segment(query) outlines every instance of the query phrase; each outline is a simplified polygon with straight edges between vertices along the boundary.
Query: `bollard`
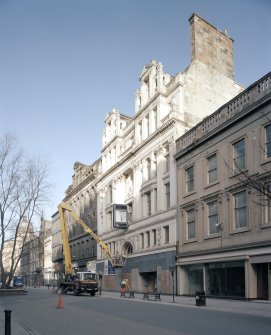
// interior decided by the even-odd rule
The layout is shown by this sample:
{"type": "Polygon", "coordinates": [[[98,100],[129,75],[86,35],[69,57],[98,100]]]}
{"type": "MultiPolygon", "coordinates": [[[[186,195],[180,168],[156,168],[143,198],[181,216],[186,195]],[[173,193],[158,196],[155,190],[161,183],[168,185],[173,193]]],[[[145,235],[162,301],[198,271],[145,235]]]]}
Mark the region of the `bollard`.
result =
{"type": "Polygon", "coordinates": [[[11,335],[11,310],[6,310],[4,311],[5,313],[5,335],[11,335]]]}

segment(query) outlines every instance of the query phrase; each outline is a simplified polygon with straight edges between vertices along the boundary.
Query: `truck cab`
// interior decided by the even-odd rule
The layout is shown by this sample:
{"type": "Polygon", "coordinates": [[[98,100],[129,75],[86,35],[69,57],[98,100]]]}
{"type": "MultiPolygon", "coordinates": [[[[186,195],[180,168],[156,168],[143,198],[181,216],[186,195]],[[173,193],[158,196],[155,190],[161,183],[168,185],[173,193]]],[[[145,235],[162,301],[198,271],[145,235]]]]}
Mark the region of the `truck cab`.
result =
{"type": "Polygon", "coordinates": [[[81,271],[79,272],[78,272],[74,275],[66,275],[65,279],[60,285],[61,292],[65,294],[69,292],[70,291],[77,295],[84,293],[91,294],[89,295],[94,296],[98,290],[98,275],[96,272],[88,271],[81,271]]]}
{"type": "Polygon", "coordinates": [[[97,273],[88,271],[86,272],[77,272],[76,277],[77,277],[76,282],[76,289],[80,290],[79,291],[79,293],[90,293],[93,297],[97,291],[98,293],[98,277],[97,273]]]}

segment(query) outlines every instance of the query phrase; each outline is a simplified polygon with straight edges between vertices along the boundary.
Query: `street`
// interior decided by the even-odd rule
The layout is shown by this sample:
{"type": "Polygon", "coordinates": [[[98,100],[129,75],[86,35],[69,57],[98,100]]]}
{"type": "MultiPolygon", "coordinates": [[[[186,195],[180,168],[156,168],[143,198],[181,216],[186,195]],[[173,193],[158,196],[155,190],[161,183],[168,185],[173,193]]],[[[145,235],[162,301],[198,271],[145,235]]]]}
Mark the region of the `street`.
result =
{"type": "MultiPolygon", "coordinates": [[[[173,335],[177,334],[184,335],[208,335],[212,334],[227,335],[241,335],[270,334],[271,326],[271,304],[266,303],[232,302],[212,300],[210,308],[207,300],[207,307],[197,307],[191,304],[194,300],[182,299],[191,303],[186,305],[180,302],[182,298],[176,297],[175,303],[170,302],[170,297],[167,297],[167,302],[162,296],[162,301],[143,301],[142,295],[136,294],[135,299],[121,298],[117,292],[103,292],[95,297],[66,295],[60,297],[45,288],[31,288],[27,295],[2,297],[0,301],[0,308],[2,315],[5,309],[12,310],[12,335],[26,334],[39,335],[73,335],[77,334],[84,335],[104,335],[108,334],[113,335],[127,334],[132,335],[173,335]],[[60,306],[64,308],[56,308],[60,306]]],[[[3,319],[1,314],[0,334],[4,334],[3,319]]]]}

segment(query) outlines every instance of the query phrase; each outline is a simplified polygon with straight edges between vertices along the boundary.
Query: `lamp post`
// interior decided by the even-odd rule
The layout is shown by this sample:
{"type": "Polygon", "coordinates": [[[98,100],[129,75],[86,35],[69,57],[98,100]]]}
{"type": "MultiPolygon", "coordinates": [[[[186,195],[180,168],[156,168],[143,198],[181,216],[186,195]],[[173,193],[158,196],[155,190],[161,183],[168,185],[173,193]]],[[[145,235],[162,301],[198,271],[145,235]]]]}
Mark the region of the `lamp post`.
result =
{"type": "Polygon", "coordinates": [[[102,278],[103,276],[101,270],[99,273],[99,293],[101,296],[102,286],[102,278]]]}
{"type": "Polygon", "coordinates": [[[170,266],[169,269],[171,273],[172,279],[172,296],[173,302],[172,300],[173,304],[175,302],[174,299],[174,280],[175,266],[170,266]]]}

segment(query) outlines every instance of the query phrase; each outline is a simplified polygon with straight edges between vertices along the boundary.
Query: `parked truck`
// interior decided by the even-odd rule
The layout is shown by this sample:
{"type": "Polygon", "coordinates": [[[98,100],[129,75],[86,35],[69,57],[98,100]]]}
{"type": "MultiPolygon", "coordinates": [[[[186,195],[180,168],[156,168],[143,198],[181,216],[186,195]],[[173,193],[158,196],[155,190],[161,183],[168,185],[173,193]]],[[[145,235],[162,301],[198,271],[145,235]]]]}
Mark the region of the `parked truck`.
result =
{"type": "Polygon", "coordinates": [[[60,292],[63,294],[68,294],[66,293],[71,292],[75,295],[79,295],[83,293],[86,293],[92,295],[90,296],[94,296],[97,291],[98,293],[98,276],[96,272],[88,271],[81,271],[83,272],[78,272],[75,274],[70,275],[66,274],[64,280],[60,283],[59,288],[60,292]]]}
{"type": "Polygon", "coordinates": [[[63,251],[65,262],[65,278],[59,285],[58,289],[63,295],[69,292],[73,292],[73,294],[78,295],[82,293],[87,293],[92,295],[93,297],[97,291],[98,293],[98,282],[99,278],[97,273],[92,271],[82,271],[74,273],[72,266],[70,250],[68,238],[68,230],[67,225],[65,219],[65,212],[68,212],[74,219],[77,222],[83,227],[86,232],[90,234],[103,249],[105,253],[113,265],[113,260],[110,251],[107,246],[74,212],[66,203],[61,203],[58,207],[59,216],[60,220],[62,237],[63,243],[63,251]]]}

